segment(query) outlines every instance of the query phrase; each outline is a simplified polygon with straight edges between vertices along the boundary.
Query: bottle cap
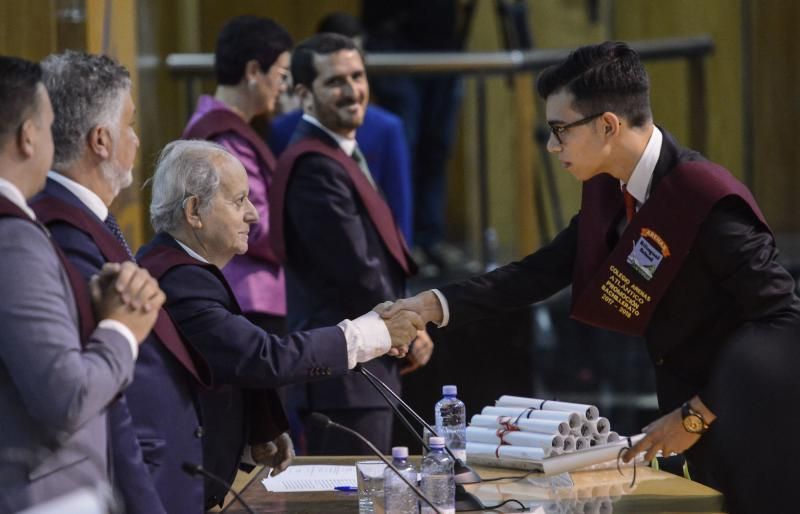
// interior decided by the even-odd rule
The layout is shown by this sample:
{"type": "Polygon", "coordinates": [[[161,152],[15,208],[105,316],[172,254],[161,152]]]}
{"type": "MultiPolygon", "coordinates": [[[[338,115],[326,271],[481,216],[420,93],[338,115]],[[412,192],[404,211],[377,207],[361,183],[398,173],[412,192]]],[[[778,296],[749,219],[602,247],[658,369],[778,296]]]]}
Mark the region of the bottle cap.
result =
{"type": "Polygon", "coordinates": [[[435,437],[430,437],[429,442],[429,446],[433,448],[443,448],[445,445],[445,438],[443,437],[439,437],[433,436],[435,437]]]}
{"type": "Polygon", "coordinates": [[[398,458],[403,459],[407,458],[409,453],[407,447],[403,447],[399,446],[397,447],[393,447],[392,450],[392,457],[394,458],[398,458]]]}
{"type": "Polygon", "coordinates": [[[444,385],[442,389],[443,394],[447,396],[456,396],[457,394],[457,386],[455,385],[444,385]]]}

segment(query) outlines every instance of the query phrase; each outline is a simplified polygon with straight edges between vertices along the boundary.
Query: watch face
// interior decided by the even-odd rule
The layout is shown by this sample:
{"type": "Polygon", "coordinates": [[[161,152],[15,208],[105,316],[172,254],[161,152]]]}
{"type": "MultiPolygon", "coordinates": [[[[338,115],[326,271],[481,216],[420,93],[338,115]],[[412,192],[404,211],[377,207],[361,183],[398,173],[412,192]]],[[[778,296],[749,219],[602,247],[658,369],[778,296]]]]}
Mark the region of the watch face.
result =
{"type": "Polygon", "coordinates": [[[689,415],[683,419],[683,425],[686,431],[693,433],[701,433],[703,430],[703,422],[698,416],[694,415],[689,415]]]}

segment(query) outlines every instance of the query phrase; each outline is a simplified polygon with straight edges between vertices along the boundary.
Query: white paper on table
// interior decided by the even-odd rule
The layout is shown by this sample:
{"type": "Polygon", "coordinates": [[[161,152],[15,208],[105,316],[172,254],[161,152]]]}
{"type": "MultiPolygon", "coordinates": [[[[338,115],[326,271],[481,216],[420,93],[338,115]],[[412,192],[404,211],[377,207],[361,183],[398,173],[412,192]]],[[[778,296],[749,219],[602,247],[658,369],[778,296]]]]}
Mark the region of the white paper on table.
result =
{"type": "Polygon", "coordinates": [[[314,465],[293,465],[277,476],[263,479],[262,484],[268,492],[300,492],[323,491],[333,491],[335,487],[357,487],[356,466],[314,465]]]}
{"type": "Polygon", "coordinates": [[[516,417],[504,416],[496,416],[475,414],[471,419],[470,426],[500,429],[507,427],[506,423],[510,423],[521,431],[551,434],[568,435],[570,434],[569,422],[544,419],[530,419],[522,418],[517,420],[516,417]]]}

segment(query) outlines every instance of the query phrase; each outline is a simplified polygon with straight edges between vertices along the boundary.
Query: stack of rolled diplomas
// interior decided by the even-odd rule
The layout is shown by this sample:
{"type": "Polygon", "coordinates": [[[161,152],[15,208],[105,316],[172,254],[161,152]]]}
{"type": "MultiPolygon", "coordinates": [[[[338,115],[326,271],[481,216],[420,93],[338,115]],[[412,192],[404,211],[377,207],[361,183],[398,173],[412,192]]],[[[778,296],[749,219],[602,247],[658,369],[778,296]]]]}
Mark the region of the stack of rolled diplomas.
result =
{"type": "Polygon", "coordinates": [[[597,407],[589,405],[504,395],[492,406],[485,407],[480,414],[474,415],[466,432],[468,461],[477,458],[482,461],[491,460],[526,460],[541,461],[552,457],[618,441],[620,435],[611,431],[609,419],[600,416],[597,407]]]}

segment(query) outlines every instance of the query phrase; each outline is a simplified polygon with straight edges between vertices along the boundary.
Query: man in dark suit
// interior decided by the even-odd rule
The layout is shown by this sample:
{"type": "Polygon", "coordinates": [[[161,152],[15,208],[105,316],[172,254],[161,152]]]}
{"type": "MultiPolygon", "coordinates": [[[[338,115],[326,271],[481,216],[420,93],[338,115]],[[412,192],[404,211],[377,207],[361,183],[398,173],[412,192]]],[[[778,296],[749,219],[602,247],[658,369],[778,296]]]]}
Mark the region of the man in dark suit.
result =
{"type": "MultiPolygon", "coordinates": [[[[32,205],[70,261],[86,279],[96,273],[106,262],[125,262],[133,259],[123,235],[109,207],[120,191],[132,183],[132,169],[139,142],[133,126],[135,119],[130,78],[126,69],[106,56],[67,52],[47,57],[43,63],[45,84],[54,100],[55,120],[53,127],[56,155],[44,191],[33,200],[32,205]]],[[[183,462],[202,463],[202,427],[197,405],[197,391],[209,385],[209,373],[205,361],[185,344],[166,312],[162,309],[148,344],[143,347],[135,369],[135,381],[110,408],[113,478],[122,495],[127,513],[179,513],[202,512],[205,507],[202,482],[182,471],[183,462]]]]}
{"type": "Polygon", "coordinates": [[[130,383],[140,343],[149,332],[165,297],[153,279],[133,264],[107,266],[102,270],[103,280],[116,280],[117,289],[93,280],[91,297],[86,283],[60,253],[25,201],[41,190],[53,155],[51,128],[53,112],[39,64],[0,55],[0,293],[4,299],[0,307],[0,323],[4,329],[0,341],[0,409],[3,413],[0,434],[0,512],[15,512],[84,488],[101,488],[109,480],[107,464],[107,406],[130,383]]]}
{"type": "Polygon", "coordinates": [[[692,478],[723,488],[725,469],[715,449],[716,426],[710,427],[727,388],[716,381],[719,354],[727,347],[745,341],[751,345],[770,344],[757,338],[758,326],[777,330],[790,328],[800,320],[800,306],[790,274],[778,264],[774,238],[751,194],[725,170],[692,151],[681,148],[671,135],[654,125],[650,109],[648,77],[636,53],[623,43],[605,43],[577,49],[563,62],[544,71],[537,81],[538,92],[546,101],[546,115],[552,131],[548,146],[568,171],[584,183],[581,210],[552,243],[525,258],[478,277],[400,301],[383,314],[388,317],[402,308],[418,311],[426,321],[453,326],[538,302],[571,284],[573,299],[571,317],[589,324],[645,338],[655,368],[659,405],[663,416],[643,429],[647,436],[626,455],[626,460],[643,450],[649,460],[657,453],[686,452],[692,478]]]}
{"type": "MultiPolygon", "coordinates": [[[[362,123],[369,96],[369,90],[362,56],[351,39],[340,35],[327,33],[317,35],[299,44],[292,56],[291,72],[305,113],[287,149],[279,160],[270,201],[272,225],[271,239],[276,254],[286,262],[288,312],[287,321],[291,331],[330,325],[343,318],[353,317],[377,304],[405,292],[405,279],[415,270],[401,234],[371,174],[355,139],[355,131],[362,123]]],[[[392,414],[384,400],[361,376],[352,375],[327,382],[307,385],[307,409],[324,412],[334,420],[361,432],[381,450],[387,452],[391,443],[392,414]]],[[[313,454],[368,454],[368,449],[359,442],[308,427],[308,451],[313,454]]],[[[365,365],[398,393],[400,388],[398,363],[383,357],[365,365]]],[[[412,349],[425,362],[430,354],[430,343],[419,340],[412,349]]]]}

